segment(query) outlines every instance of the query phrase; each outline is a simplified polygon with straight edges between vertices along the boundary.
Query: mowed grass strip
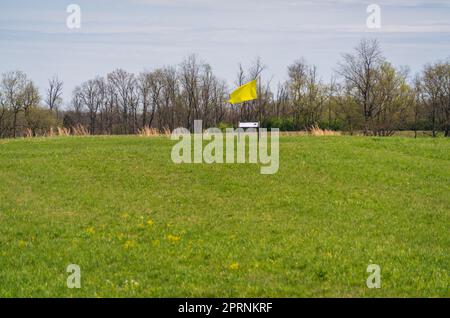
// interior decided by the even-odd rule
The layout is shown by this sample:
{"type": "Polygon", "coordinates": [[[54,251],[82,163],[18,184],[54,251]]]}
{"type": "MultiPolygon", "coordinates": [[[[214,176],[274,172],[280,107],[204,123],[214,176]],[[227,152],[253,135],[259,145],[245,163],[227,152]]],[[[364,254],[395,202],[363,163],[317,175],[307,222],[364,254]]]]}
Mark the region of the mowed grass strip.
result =
{"type": "Polygon", "coordinates": [[[0,141],[0,297],[306,297],[310,296],[361,297],[449,296],[450,236],[450,141],[445,139],[373,138],[355,137],[280,137],[280,169],[276,175],[261,175],[257,164],[173,164],[170,157],[173,142],[165,138],[122,137],[64,137],[0,141]],[[366,268],[371,263],[381,265],[382,289],[368,289],[366,268]],[[68,264],[78,264],[81,269],[81,289],[69,289],[66,285],[68,264]]]}

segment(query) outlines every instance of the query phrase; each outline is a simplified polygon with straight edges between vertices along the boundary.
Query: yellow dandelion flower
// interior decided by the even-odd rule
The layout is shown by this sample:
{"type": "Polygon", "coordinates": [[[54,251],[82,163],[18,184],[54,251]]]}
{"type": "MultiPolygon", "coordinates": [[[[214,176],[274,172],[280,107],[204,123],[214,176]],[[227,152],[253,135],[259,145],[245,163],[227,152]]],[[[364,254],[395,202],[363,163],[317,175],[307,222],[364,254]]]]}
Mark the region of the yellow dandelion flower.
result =
{"type": "Polygon", "coordinates": [[[147,221],[147,225],[152,226],[154,223],[152,219],[148,219],[147,221]]]}
{"type": "Polygon", "coordinates": [[[180,236],[170,235],[168,235],[167,238],[170,242],[176,242],[180,240],[181,238],[180,236]]]}
{"type": "Polygon", "coordinates": [[[23,248],[24,247],[28,244],[24,241],[23,240],[19,240],[19,244],[18,242],[19,247],[23,248]]]}
{"type": "Polygon", "coordinates": [[[125,242],[124,247],[126,249],[130,249],[134,247],[135,247],[136,243],[134,240],[129,240],[125,242]]]}
{"type": "Polygon", "coordinates": [[[95,234],[95,228],[93,227],[90,227],[86,228],[85,232],[88,234],[92,235],[95,234]]]}
{"type": "Polygon", "coordinates": [[[233,263],[229,266],[230,271],[231,270],[238,270],[239,268],[239,263],[235,262],[233,263]]]}
{"type": "Polygon", "coordinates": [[[133,288],[135,288],[139,287],[139,283],[137,281],[133,280],[131,280],[131,284],[133,288]]]}

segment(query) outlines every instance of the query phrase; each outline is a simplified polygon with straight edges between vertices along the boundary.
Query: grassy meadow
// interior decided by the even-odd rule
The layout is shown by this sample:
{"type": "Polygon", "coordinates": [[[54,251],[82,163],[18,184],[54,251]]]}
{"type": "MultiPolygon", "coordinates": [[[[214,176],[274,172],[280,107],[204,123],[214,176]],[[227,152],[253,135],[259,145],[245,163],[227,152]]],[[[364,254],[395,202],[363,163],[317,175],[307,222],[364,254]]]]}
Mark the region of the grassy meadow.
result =
{"type": "Polygon", "coordinates": [[[349,137],[280,137],[280,168],[276,175],[261,175],[258,164],[173,165],[170,157],[173,141],[163,137],[146,138],[131,136],[111,137],[66,137],[0,140],[0,297],[334,297],[449,297],[450,241],[450,140],[442,138],[432,139],[349,137]],[[382,284],[380,289],[366,288],[367,266],[373,263],[381,266],[382,284]],[[81,269],[81,289],[69,289],[66,285],[68,264],[78,264],[81,269]]]}

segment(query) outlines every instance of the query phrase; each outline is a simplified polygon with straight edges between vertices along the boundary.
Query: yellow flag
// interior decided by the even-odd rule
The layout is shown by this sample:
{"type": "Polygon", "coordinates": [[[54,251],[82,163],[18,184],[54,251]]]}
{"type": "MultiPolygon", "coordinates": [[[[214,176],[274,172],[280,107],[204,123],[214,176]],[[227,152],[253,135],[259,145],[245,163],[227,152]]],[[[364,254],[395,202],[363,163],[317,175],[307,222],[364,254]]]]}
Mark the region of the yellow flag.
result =
{"type": "Polygon", "coordinates": [[[233,92],[230,95],[229,103],[234,104],[242,103],[243,102],[252,100],[257,99],[257,80],[254,80],[250,82],[243,85],[238,88],[233,92]]]}

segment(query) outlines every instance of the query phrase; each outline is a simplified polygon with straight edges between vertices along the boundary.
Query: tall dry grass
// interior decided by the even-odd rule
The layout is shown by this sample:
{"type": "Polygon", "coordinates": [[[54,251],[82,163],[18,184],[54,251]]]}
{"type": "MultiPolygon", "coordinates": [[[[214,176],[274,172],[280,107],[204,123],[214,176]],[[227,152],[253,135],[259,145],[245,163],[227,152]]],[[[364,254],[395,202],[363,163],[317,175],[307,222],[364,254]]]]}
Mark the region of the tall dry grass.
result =
{"type": "MultiPolygon", "coordinates": [[[[30,128],[25,129],[23,135],[26,138],[38,137],[39,136],[43,137],[66,136],[89,136],[90,134],[89,129],[81,124],[77,124],[77,125],[70,128],[64,127],[59,127],[59,126],[55,128],[51,127],[47,132],[38,132],[34,133],[30,128]]],[[[320,128],[316,125],[305,131],[286,131],[280,132],[281,137],[282,136],[340,136],[344,134],[339,131],[326,130],[320,128]]],[[[137,134],[138,136],[145,137],[171,136],[171,131],[168,127],[164,127],[161,131],[155,128],[147,126],[143,126],[145,127],[138,129],[137,134]]]]}
{"type": "Polygon", "coordinates": [[[30,138],[33,137],[33,133],[31,129],[30,128],[26,128],[24,133],[24,137],[26,138],[30,138]]]}
{"type": "Polygon", "coordinates": [[[308,130],[308,134],[312,136],[341,136],[342,134],[341,132],[323,129],[322,129],[316,125],[315,125],[308,130]]]}
{"type": "Polygon", "coordinates": [[[138,135],[142,137],[146,137],[155,136],[159,135],[159,131],[156,129],[148,126],[144,126],[143,128],[138,129],[138,135]]]}
{"type": "Polygon", "coordinates": [[[163,129],[163,133],[165,136],[169,136],[171,135],[171,131],[168,127],[164,127],[163,129]]]}
{"type": "Polygon", "coordinates": [[[55,136],[55,133],[53,127],[50,127],[49,131],[46,133],[44,133],[44,137],[51,137],[55,136]]]}
{"type": "Polygon", "coordinates": [[[58,136],[70,136],[71,134],[70,129],[65,127],[57,127],[57,132],[58,136]]]}
{"type": "Polygon", "coordinates": [[[144,128],[139,129],[137,134],[142,137],[146,137],[165,136],[170,136],[171,134],[170,128],[164,127],[162,132],[161,133],[158,129],[147,126],[142,127],[144,128]]]}
{"type": "Polygon", "coordinates": [[[46,131],[41,131],[33,132],[32,129],[28,128],[25,129],[23,135],[25,138],[40,137],[44,137],[67,136],[85,136],[90,135],[89,131],[87,128],[80,124],[79,124],[71,128],[61,127],[55,127],[57,128],[51,127],[46,131]]]}
{"type": "MultiPolygon", "coordinates": [[[[40,137],[69,136],[89,136],[90,134],[89,129],[84,126],[80,124],[78,124],[70,128],[57,126],[57,128],[51,127],[46,131],[38,133],[34,133],[30,128],[26,128],[23,133],[24,138],[40,137]]],[[[146,126],[138,130],[137,135],[145,137],[158,136],[171,136],[171,130],[165,126],[161,131],[152,127],[146,126]]]]}
{"type": "Polygon", "coordinates": [[[80,124],[76,125],[77,126],[72,127],[72,135],[77,136],[86,136],[90,135],[89,130],[87,128],[80,124]]]}

